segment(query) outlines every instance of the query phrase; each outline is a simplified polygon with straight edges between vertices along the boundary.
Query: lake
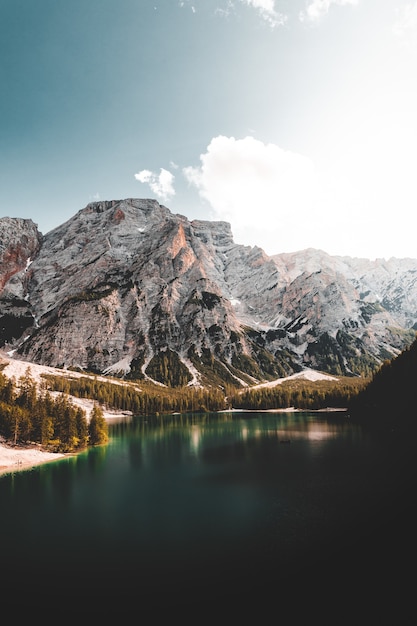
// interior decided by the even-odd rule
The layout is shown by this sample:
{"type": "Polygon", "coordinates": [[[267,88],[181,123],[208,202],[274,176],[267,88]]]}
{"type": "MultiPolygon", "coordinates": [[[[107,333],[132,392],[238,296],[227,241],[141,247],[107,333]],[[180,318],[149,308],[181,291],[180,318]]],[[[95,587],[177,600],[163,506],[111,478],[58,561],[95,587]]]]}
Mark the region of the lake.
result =
{"type": "Polygon", "coordinates": [[[301,609],[322,610],[335,602],[342,612],[333,623],[338,625],[358,600],[367,601],[374,616],[387,605],[389,594],[401,594],[398,611],[404,611],[410,577],[401,578],[408,559],[413,559],[415,489],[410,448],[396,439],[367,432],[344,412],[234,412],[125,418],[110,425],[110,444],[60,461],[0,477],[1,535],[1,570],[11,589],[24,588],[36,597],[68,593],[73,600],[79,594],[99,594],[105,604],[120,597],[156,611],[158,607],[211,607],[228,602],[236,618],[238,609],[277,606],[277,617],[291,606],[294,615],[301,609]]]}

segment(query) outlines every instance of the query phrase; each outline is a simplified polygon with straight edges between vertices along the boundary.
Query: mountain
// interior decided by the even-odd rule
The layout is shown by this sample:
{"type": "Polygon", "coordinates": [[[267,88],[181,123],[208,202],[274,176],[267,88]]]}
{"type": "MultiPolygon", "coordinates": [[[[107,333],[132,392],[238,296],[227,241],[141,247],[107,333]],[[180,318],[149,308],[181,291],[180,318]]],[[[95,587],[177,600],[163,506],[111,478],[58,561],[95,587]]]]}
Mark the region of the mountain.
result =
{"type": "Polygon", "coordinates": [[[289,375],[307,367],[338,375],[368,374],[410,345],[417,334],[417,259],[370,260],[331,256],[320,250],[310,249],[268,257],[261,248],[235,244],[229,223],[190,220],[147,198],[92,202],[63,224],[43,236],[31,220],[0,218],[0,348],[29,362],[134,379],[148,378],[173,386],[189,384],[215,384],[248,385],[289,375]]]}

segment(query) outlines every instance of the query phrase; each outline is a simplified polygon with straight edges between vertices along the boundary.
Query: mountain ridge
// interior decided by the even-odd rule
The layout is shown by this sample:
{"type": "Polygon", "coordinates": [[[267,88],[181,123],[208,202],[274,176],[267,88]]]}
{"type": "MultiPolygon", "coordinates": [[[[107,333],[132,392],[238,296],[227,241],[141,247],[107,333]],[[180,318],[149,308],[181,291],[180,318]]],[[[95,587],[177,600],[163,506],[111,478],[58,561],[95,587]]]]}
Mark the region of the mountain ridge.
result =
{"type": "Polygon", "coordinates": [[[189,384],[249,386],[310,368],[336,375],[367,375],[413,342],[417,325],[417,259],[370,260],[347,257],[334,257],[314,248],[269,256],[260,248],[235,244],[230,223],[188,219],[151,199],[126,199],[90,203],[61,225],[43,236],[32,221],[0,217],[0,347],[27,361],[55,367],[110,374],[133,379],[147,378],[173,387],[189,384]]]}

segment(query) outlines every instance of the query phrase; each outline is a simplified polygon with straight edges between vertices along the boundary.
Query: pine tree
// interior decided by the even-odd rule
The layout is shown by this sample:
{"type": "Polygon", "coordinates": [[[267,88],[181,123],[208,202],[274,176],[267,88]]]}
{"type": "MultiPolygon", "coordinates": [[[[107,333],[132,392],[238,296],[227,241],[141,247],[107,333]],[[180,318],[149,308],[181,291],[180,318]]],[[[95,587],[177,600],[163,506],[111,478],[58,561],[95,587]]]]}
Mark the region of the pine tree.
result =
{"type": "Polygon", "coordinates": [[[99,405],[95,404],[92,410],[90,420],[88,425],[89,443],[92,446],[104,444],[108,442],[108,426],[104,417],[103,411],[99,405]]]}

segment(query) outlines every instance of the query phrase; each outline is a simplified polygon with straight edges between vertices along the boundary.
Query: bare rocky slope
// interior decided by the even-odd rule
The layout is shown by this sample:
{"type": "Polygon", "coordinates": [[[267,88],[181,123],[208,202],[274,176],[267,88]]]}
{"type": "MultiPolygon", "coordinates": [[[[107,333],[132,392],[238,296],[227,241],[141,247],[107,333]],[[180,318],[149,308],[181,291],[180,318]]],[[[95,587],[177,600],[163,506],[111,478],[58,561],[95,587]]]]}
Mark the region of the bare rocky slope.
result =
{"type": "Polygon", "coordinates": [[[91,203],[57,228],[42,236],[32,220],[0,218],[0,347],[28,362],[138,379],[147,377],[172,386],[188,384],[253,384],[294,373],[306,367],[334,374],[368,374],[413,342],[417,325],[417,259],[370,260],[330,256],[319,250],[311,249],[268,257],[261,248],[235,245],[229,223],[190,220],[149,199],[127,199],[91,203]]]}

